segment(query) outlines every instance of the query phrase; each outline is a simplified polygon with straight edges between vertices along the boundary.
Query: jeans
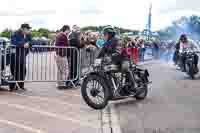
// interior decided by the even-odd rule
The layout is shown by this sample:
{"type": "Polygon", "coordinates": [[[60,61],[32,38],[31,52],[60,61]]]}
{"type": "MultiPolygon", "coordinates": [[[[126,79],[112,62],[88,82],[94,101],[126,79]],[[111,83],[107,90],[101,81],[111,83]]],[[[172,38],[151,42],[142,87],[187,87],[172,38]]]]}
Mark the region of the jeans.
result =
{"type": "Polygon", "coordinates": [[[131,79],[133,87],[135,85],[134,78],[133,74],[130,68],[130,59],[124,57],[118,54],[119,55],[112,56],[112,61],[115,63],[113,64],[120,65],[120,68],[122,73],[126,73],[126,76],[131,79]]]}
{"type": "MultiPolygon", "coordinates": [[[[24,88],[24,83],[23,81],[25,80],[26,72],[27,71],[26,68],[26,56],[21,55],[23,54],[18,54],[19,53],[15,54],[12,54],[11,57],[11,62],[10,67],[11,73],[14,79],[12,80],[17,81],[22,81],[18,83],[18,84],[20,88],[24,88]]],[[[9,86],[12,88],[14,88],[16,85],[16,83],[13,83],[9,86]]]]}
{"type": "Polygon", "coordinates": [[[64,57],[57,55],[56,58],[57,69],[58,69],[57,73],[57,77],[58,83],[57,81],[57,86],[65,86],[65,82],[64,81],[68,80],[69,72],[69,67],[67,57],[64,56],[64,57]]]}

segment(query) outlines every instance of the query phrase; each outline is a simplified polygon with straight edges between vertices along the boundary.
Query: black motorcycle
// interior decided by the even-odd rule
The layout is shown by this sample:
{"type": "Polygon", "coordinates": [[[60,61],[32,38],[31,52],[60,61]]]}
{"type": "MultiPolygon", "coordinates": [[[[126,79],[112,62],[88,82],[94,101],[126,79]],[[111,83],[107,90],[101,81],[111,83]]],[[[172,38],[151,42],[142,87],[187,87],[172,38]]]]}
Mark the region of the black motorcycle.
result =
{"type": "Polygon", "coordinates": [[[85,101],[88,105],[94,109],[102,109],[106,107],[108,103],[109,100],[117,100],[132,97],[136,98],[138,100],[142,100],[146,98],[148,91],[148,84],[150,84],[149,80],[148,79],[149,75],[148,70],[144,70],[139,68],[135,65],[130,65],[130,68],[133,74],[134,78],[134,82],[129,79],[131,79],[128,75],[128,74],[121,72],[119,66],[111,63],[112,61],[107,56],[106,58],[100,59],[96,59],[96,60],[93,66],[93,71],[89,72],[85,77],[82,84],[81,90],[82,96],[85,101]]]}
{"type": "Polygon", "coordinates": [[[198,74],[199,70],[198,65],[197,67],[198,61],[198,59],[195,60],[195,56],[197,56],[197,52],[198,53],[200,52],[192,51],[186,51],[180,54],[179,55],[178,63],[177,63],[180,68],[183,72],[185,72],[193,79],[194,79],[196,74],[198,74]],[[185,61],[184,63],[183,61],[183,57],[185,61]]]}

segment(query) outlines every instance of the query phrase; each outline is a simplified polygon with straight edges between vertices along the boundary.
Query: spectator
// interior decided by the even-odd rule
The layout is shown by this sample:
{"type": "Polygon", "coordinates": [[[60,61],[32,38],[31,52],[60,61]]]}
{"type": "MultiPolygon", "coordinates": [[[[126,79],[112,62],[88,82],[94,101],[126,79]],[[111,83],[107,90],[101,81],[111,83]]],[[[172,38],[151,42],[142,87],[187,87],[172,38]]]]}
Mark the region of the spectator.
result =
{"type": "Polygon", "coordinates": [[[155,59],[159,59],[159,46],[158,42],[154,41],[156,42],[153,42],[154,56],[155,59]]]}
{"type": "Polygon", "coordinates": [[[81,37],[80,44],[82,46],[84,46],[86,41],[85,42],[86,38],[85,40],[85,36],[82,32],[80,39],[81,37]]]}
{"type": "Polygon", "coordinates": [[[96,43],[96,44],[98,48],[102,48],[104,46],[105,42],[102,36],[103,35],[99,35],[97,40],[96,43]]]}
{"type": "Polygon", "coordinates": [[[172,41],[167,43],[167,49],[166,60],[168,63],[171,59],[172,54],[172,50],[173,42],[172,41]]]}
{"type": "MultiPolygon", "coordinates": [[[[70,51],[71,55],[70,66],[70,79],[71,79],[75,80],[72,82],[75,84],[79,83],[78,74],[79,73],[78,70],[78,64],[79,66],[78,59],[78,51],[76,49],[71,49],[70,51]]],[[[72,31],[70,35],[69,34],[70,46],[73,47],[74,47],[78,49],[79,50],[81,48],[82,48],[80,41],[81,41],[80,34],[80,28],[76,25],[74,25],[72,29],[72,31]]]]}
{"type": "Polygon", "coordinates": [[[85,46],[86,50],[86,56],[88,60],[89,58],[88,62],[89,61],[88,63],[92,65],[93,63],[94,65],[94,61],[97,55],[95,55],[99,52],[96,51],[98,47],[96,45],[97,36],[93,33],[91,31],[88,35],[87,42],[86,44],[88,45],[85,46]]]}
{"type": "Polygon", "coordinates": [[[134,39],[134,43],[136,47],[139,47],[139,36],[138,36],[134,39]]]}
{"type": "Polygon", "coordinates": [[[144,39],[140,39],[139,42],[139,47],[140,45],[139,49],[139,53],[140,61],[144,62],[145,53],[146,49],[145,46],[144,39]]]}
{"type": "Polygon", "coordinates": [[[133,46],[133,44],[131,38],[128,38],[127,46],[125,47],[132,48],[133,46]]]}
{"type": "Polygon", "coordinates": [[[67,37],[70,31],[70,27],[68,25],[64,25],[58,34],[57,33],[55,45],[57,47],[56,52],[56,60],[58,71],[58,77],[57,88],[60,89],[64,89],[65,85],[65,80],[68,80],[69,70],[68,60],[67,58],[68,50],[64,47],[68,47],[69,45],[68,41],[68,37],[67,37]]]}
{"type": "MultiPolygon", "coordinates": [[[[10,67],[12,76],[13,76],[14,80],[22,82],[18,83],[19,86],[17,86],[21,89],[25,90],[24,86],[24,82],[26,74],[26,56],[27,56],[29,52],[28,48],[32,47],[31,46],[32,39],[30,33],[31,26],[30,28],[29,24],[22,24],[20,29],[14,33],[11,37],[11,44],[15,45],[15,49],[16,51],[11,56],[11,63],[10,67]]],[[[10,91],[16,90],[17,88],[16,84],[15,83],[11,83],[13,84],[10,84],[10,91]]]]}

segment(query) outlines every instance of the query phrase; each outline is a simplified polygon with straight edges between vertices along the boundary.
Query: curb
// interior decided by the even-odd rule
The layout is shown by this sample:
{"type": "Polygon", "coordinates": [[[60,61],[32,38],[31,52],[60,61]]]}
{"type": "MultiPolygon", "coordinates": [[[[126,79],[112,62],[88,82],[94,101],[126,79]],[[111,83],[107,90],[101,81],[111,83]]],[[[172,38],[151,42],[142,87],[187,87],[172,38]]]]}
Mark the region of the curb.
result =
{"type": "Polygon", "coordinates": [[[106,106],[106,109],[102,110],[101,113],[102,120],[101,121],[101,133],[122,133],[119,122],[118,116],[114,106],[116,105],[113,104],[109,104],[107,108],[106,106]]]}
{"type": "Polygon", "coordinates": [[[112,133],[122,133],[119,121],[119,118],[117,113],[115,109],[115,105],[113,104],[110,105],[111,120],[112,133]]]}
{"type": "Polygon", "coordinates": [[[106,107],[106,108],[100,111],[101,115],[101,133],[112,133],[111,121],[110,117],[109,106],[106,107]]]}

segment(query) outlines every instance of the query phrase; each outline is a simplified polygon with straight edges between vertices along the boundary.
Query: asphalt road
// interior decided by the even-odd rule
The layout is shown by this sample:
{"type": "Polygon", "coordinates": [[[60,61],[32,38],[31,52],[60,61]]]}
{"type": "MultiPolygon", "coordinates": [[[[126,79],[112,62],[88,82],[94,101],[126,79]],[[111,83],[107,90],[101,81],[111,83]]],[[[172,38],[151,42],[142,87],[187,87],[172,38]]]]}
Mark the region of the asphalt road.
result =
{"type": "Polygon", "coordinates": [[[150,70],[151,77],[150,77],[153,82],[147,98],[143,101],[137,101],[134,99],[129,99],[125,101],[115,104],[116,110],[119,117],[119,122],[123,133],[200,133],[200,75],[197,76],[196,80],[191,80],[188,76],[183,73],[179,71],[171,64],[157,62],[157,63],[145,66],[150,70]]]}
{"type": "MultiPolygon", "coordinates": [[[[140,102],[130,99],[120,102],[115,103],[116,111],[119,117],[119,122],[123,133],[200,133],[200,109],[199,105],[200,101],[199,94],[200,96],[200,76],[197,77],[197,80],[192,81],[188,76],[180,72],[172,65],[164,63],[157,62],[153,63],[148,63],[145,65],[150,71],[153,83],[146,100],[140,102]]],[[[93,110],[86,105],[81,98],[79,89],[57,90],[54,82],[49,82],[45,83],[41,82],[42,83],[26,83],[25,86],[28,90],[25,92],[15,92],[11,93],[4,90],[0,91],[0,133],[86,133],[102,133],[102,112],[93,110]]],[[[45,65],[40,60],[34,67],[39,71],[28,71],[27,80],[56,80],[56,67],[53,56],[48,61],[52,65],[45,65]],[[45,76],[41,76],[41,70],[45,70],[42,75],[48,74],[51,72],[55,74],[45,76]]],[[[32,66],[27,66],[32,70],[32,66]]],[[[34,63],[30,62],[28,63],[32,64],[34,63]]]]}
{"type": "Polygon", "coordinates": [[[0,91],[0,133],[85,133],[83,132],[92,133],[100,133],[101,129],[101,115],[100,111],[96,111],[88,107],[83,101],[80,95],[80,90],[78,89],[61,90],[57,90],[54,83],[26,83],[25,85],[28,90],[25,92],[15,92],[11,93],[6,91],[0,91]]]}
{"type": "MultiPolygon", "coordinates": [[[[56,82],[48,82],[51,81],[57,81],[57,66],[55,60],[55,52],[45,52],[43,53],[30,53],[27,57],[27,73],[26,77],[25,88],[27,88],[27,91],[23,91],[11,92],[6,91],[7,87],[5,87],[0,90],[0,133],[87,133],[104,133],[104,112],[94,110],[88,107],[83,100],[80,93],[80,88],[75,90],[75,88],[64,90],[56,90],[56,82]],[[36,81],[34,83],[29,81],[36,81]]],[[[9,75],[9,66],[6,71],[9,75]]]]}

